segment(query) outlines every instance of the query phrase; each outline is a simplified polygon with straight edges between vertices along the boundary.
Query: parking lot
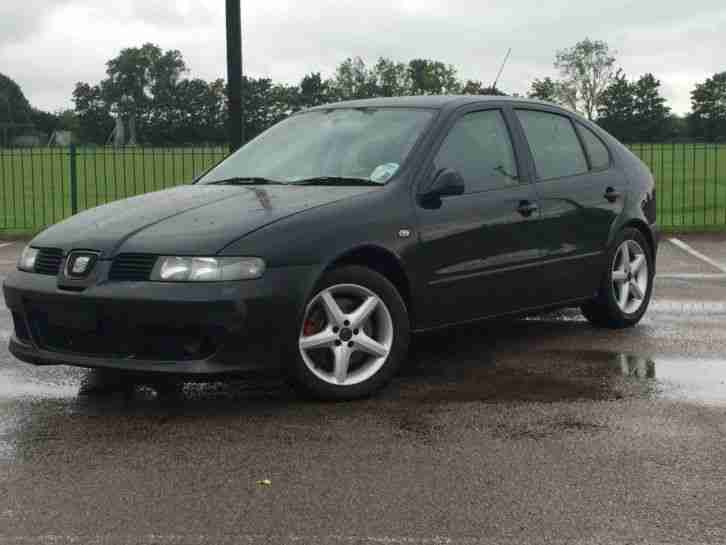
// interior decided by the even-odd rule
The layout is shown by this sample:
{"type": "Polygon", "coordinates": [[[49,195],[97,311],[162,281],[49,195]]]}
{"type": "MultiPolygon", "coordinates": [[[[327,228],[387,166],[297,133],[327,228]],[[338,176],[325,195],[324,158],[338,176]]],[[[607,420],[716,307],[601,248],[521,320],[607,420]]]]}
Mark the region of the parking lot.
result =
{"type": "MultiPolygon", "coordinates": [[[[375,399],[351,403],[317,403],[301,399],[273,376],[228,383],[187,384],[176,394],[158,396],[153,388],[115,375],[64,367],[38,368],[18,362],[6,351],[12,325],[9,313],[0,299],[0,543],[142,543],[147,544],[301,543],[320,544],[725,543],[726,537],[726,238],[724,234],[664,237],[659,255],[655,297],[645,320],[635,329],[614,332],[594,329],[574,310],[526,319],[478,324],[415,338],[409,362],[399,378],[375,399]]],[[[0,243],[0,280],[13,268],[23,243],[0,243]]]]}

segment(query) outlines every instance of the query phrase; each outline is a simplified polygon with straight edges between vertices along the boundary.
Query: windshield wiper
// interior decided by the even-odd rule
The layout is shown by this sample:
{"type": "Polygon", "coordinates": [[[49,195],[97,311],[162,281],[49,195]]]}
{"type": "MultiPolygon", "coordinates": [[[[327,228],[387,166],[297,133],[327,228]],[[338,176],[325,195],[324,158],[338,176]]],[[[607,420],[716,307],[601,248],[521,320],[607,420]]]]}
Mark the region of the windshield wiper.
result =
{"type": "Polygon", "coordinates": [[[273,185],[271,184],[280,185],[285,185],[286,183],[281,181],[273,180],[261,177],[235,177],[208,183],[207,185],[273,185]]]}
{"type": "Polygon", "coordinates": [[[350,185],[373,186],[382,186],[383,184],[375,182],[369,179],[352,177],[332,176],[321,176],[298,180],[290,183],[297,185],[350,185]]]}

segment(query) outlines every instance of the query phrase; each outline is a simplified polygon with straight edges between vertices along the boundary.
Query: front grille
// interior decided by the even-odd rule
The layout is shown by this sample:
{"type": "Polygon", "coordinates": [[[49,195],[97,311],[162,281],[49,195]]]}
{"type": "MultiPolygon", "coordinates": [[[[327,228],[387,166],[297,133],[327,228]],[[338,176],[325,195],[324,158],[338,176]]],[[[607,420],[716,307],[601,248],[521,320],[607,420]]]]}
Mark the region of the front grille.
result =
{"type": "Polygon", "coordinates": [[[39,274],[55,276],[59,273],[64,258],[63,250],[54,248],[42,248],[39,249],[35,264],[34,271],[39,274]]]}
{"type": "Polygon", "coordinates": [[[143,254],[121,254],[114,259],[109,274],[109,279],[113,281],[148,281],[158,256],[143,254]]]}
{"type": "MultiPolygon", "coordinates": [[[[97,315],[87,316],[85,320],[71,320],[64,314],[72,309],[59,310],[50,308],[45,310],[31,309],[29,316],[29,321],[34,340],[42,348],[50,351],[94,357],[120,358],[159,361],[186,361],[206,359],[217,351],[220,332],[213,328],[185,327],[131,326],[127,323],[97,315]]],[[[76,315],[84,311],[76,309],[76,315]]]]}

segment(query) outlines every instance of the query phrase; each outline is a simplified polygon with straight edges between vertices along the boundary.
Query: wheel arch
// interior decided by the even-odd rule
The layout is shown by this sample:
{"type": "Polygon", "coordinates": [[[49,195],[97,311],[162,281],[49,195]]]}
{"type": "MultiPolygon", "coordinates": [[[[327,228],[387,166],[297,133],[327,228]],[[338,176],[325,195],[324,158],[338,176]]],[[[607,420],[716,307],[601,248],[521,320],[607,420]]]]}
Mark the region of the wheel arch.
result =
{"type": "Polygon", "coordinates": [[[410,315],[412,315],[412,306],[411,283],[400,258],[393,252],[381,246],[370,244],[366,244],[348,250],[332,259],[323,270],[322,274],[339,267],[349,265],[357,265],[366,267],[379,273],[392,283],[401,296],[410,315]]]}

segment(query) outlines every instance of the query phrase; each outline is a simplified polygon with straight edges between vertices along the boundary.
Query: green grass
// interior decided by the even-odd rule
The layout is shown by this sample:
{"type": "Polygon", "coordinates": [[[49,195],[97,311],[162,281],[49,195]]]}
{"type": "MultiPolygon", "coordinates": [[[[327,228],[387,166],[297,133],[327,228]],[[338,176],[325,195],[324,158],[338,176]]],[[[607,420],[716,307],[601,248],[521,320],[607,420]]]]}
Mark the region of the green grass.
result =
{"type": "MultiPolygon", "coordinates": [[[[726,228],[726,144],[680,144],[634,144],[629,147],[649,165],[657,180],[659,225],[667,230],[709,230],[726,228]]],[[[227,148],[81,148],[77,150],[78,209],[82,210],[125,197],[187,183],[195,176],[220,160],[227,154],[227,148]]],[[[0,150],[0,234],[5,237],[11,234],[32,233],[71,215],[70,158],[68,148],[42,148],[44,149],[0,150]]]]}
{"type": "MultiPolygon", "coordinates": [[[[126,197],[188,183],[196,176],[226,156],[228,148],[210,148],[78,148],[76,156],[77,188],[78,211],[126,197]]],[[[70,156],[68,148],[43,148],[39,149],[0,150],[0,233],[34,232],[71,215],[70,156]]]]}
{"type": "Polygon", "coordinates": [[[709,144],[705,143],[687,144],[634,144],[629,146],[650,168],[656,178],[658,223],[663,227],[670,230],[684,230],[726,228],[726,144],[709,144]]]}

